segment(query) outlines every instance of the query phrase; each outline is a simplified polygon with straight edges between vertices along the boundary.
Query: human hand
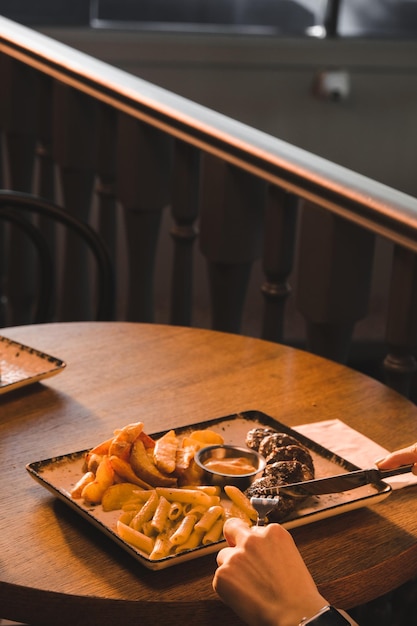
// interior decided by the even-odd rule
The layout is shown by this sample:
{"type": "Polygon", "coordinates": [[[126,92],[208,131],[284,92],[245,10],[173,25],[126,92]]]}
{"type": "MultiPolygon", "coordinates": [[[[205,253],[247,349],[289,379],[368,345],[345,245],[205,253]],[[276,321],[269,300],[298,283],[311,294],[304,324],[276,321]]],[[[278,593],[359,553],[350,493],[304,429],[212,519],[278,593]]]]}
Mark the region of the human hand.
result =
{"type": "Polygon", "coordinates": [[[399,467],[403,465],[413,464],[412,470],[413,474],[417,475],[417,443],[416,443],[408,447],[400,449],[389,454],[385,457],[376,461],[376,464],[379,469],[393,469],[399,467]]]}
{"type": "Polygon", "coordinates": [[[328,603],[319,592],[290,534],[280,524],[271,524],[261,527],[249,527],[242,519],[230,518],[224,524],[224,535],[229,545],[218,552],[217,558],[218,568],[214,574],[213,587],[223,601],[245,622],[250,626],[292,626],[299,623],[304,616],[312,616],[328,603]]]}

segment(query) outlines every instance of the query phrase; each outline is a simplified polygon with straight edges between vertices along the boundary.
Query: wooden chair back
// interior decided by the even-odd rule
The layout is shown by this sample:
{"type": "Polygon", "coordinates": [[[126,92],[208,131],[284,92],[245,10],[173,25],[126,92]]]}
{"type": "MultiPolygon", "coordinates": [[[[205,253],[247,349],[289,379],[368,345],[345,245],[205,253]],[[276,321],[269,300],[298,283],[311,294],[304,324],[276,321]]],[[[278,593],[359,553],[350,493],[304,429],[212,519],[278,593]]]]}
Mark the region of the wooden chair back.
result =
{"type": "Polygon", "coordinates": [[[72,279],[82,285],[84,275],[95,276],[94,281],[89,282],[89,305],[92,311],[91,318],[97,320],[109,320],[113,318],[114,304],[114,273],[110,256],[104,243],[98,233],[87,223],[55,204],[34,194],[0,189],[0,226],[1,246],[0,271],[1,277],[0,290],[3,306],[2,325],[16,325],[20,323],[42,323],[50,321],[58,321],[61,317],[57,300],[60,293],[65,292],[65,278],[60,280],[59,268],[61,255],[70,239],[75,237],[80,245],[83,265],[79,268],[82,274],[78,274],[75,267],[72,279]],[[20,285],[26,284],[24,297],[22,299],[20,285]],[[90,267],[92,257],[95,261],[95,267],[90,267]],[[31,299],[27,298],[28,293],[32,294],[31,299]]]}

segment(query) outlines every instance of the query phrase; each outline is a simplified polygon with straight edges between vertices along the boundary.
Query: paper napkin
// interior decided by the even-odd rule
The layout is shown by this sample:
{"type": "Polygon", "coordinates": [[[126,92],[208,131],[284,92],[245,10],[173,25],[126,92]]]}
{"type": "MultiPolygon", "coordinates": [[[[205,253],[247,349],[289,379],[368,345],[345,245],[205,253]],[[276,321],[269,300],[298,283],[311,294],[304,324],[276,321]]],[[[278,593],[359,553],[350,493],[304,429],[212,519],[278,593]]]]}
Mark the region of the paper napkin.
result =
{"type": "MultiPolygon", "coordinates": [[[[375,467],[375,461],[387,455],[389,451],[359,432],[353,429],[337,418],[294,427],[292,428],[328,449],[361,468],[368,468],[375,467]]],[[[392,477],[384,480],[391,485],[393,489],[399,489],[410,485],[417,484],[417,476],[410,473],[392,477]]]]}

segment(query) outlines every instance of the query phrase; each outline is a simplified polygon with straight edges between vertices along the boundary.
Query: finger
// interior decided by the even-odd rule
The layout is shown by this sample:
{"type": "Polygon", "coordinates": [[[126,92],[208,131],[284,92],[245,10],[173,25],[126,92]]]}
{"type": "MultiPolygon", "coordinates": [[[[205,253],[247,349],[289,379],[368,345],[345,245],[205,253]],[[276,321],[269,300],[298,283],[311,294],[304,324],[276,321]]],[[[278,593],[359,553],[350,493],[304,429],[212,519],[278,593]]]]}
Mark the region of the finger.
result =
{"type": "Polygon", "coordinates": [[[402,465],[411,464],[417,463],[417,444],[413,444],[413,445],[403,449],[397,451],[390,454],[384,458],[380,459],[376,462],[377,466],[381,469],[390,469],[398,467],[402,465]]]}
{"type": "Polygon", "coordinates": [[[223,548],[217,553],[216,560],[219,567],[225,563],[231,555],[232,550],[233,552],[233,547],[227,547],[223,548]]]}
{"type": "Polygon", "coordinates": [[[230,546],[236,546],[241,537],[243,537],[250,533],[250,526],[240,518],[228,518],[225,522],[223,529],[223,533],[226,540],[230,546]]]}

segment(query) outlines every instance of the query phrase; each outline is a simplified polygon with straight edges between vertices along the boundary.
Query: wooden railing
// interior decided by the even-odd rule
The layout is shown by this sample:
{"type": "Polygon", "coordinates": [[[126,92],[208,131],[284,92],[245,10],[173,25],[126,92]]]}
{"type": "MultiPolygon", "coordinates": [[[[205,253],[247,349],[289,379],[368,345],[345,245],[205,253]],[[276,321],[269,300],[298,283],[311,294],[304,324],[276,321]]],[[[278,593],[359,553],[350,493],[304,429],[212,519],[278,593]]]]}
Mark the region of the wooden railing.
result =
{"type": "MultiPolygon", "coordinates": [[[[417,233],[417,200],[119,70],[6,19],[0,17],[1,111],[3,187],[32,192],[55,201],[96,227],[108,243],[117,272],[117,318],[154,322],[155,269],[161,258],[160,239],[169,214],[172,255],[167,262],[172,303],[166,321],[173,324],[193,325],[195,279],[192,268],[198,254],[203,256],[208,267],[212,328],[239,333],[252,264],[261,257],[264,277],[259,287],[265,300],[259,335],[268,340],[285,342],[284,323],[287,299],[292,289],[288,282],[296,264],[297,279],[292,296],[306,323],[306,349],[346,363],[355,325],[367,312],[376,236],[394,243],[389,306],[386,316],[386,382],[407,396],[416,366],[414,355],[417,334],[416,269],[417,233]]],[[[75,306],[77,296],[91,289],[87,278],[78,270],[80,251],[70,245],[65,253],[61,282],[65,286],[57,319],[88,319],[85,297],[75,306]]],[[[19,286],[26,281],[26,298],[30,297],[31,282],[25,269],[18,278],[19,286]]],[[[12,319],[11,323],[26,323],[25,316],[12,319]]],[[[6,293],[4,299],[13,299],[13,293],[6,293]]]]}

